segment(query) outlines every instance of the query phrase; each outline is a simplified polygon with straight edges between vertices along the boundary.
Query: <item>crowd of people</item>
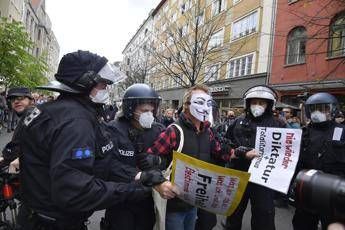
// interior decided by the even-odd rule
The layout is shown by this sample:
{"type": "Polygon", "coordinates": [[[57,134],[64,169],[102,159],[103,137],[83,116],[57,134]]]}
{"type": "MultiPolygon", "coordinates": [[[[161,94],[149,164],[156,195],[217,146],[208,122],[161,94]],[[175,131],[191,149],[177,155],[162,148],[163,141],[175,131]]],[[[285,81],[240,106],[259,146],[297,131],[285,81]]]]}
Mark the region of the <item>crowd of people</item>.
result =
{"type": "MultiPolygon", "coordinates": [[[[115,82],[119,72],[111,66],[106,58],[87,51],[78,51],[64,55],[61,60],[55,78],[60,83],[49,87],[40,87],[61,93],[56,99],[30,93],[30,89],[23,87],[10,88],[6,97],[10,107],[19,118],[12,140],[4,148],[2,161],[11,164],[16,163],[15,168],[20,171],[21,193],[21,203],[18,219],[18,229],[40,230],[87,230],[87,220],[96,210],[106,210],[104,218],[99,221],[101,230],[143,230],[162,229],[157,227],[152,190],[157,191],[167,202],[164,230],[211,230],[217,223],[216,215],[187,203],[179,198],[180,191],[178,187],[165,178],[162,171],[170,165],[173,151],[178,150],[192,157],[214,164],[247,172],[252,159],[259,156],[255,148],[256,127],[267,127],[303,129],[302,144],[299,163],[296,172],[302,169],[314,169],[345,177],[345,136],[344,115],[339,109],[339,104],[335,97],[327,93],[317,93],[309,97],[305,103],[305,113],[308,123],[302,124],[294,107],[286,106],[279,111],[275,108],[278,96],[275,90],[265,85],[253,86],[243,94],[244,105],[241,113],[236,110],[229,110],[223,117],[219,115],[219,110],[206,85],[195,85],[185,91],[181,107],[177,109],[169,108],[160,113],[161,97],[147,84],[135,84],[127,88],[123,95],[121,107],[110,104],[107,87],[115,82]]],[[[275,199],[287,200],[286,196],[279,195],[271,189],[249,182],[242,199],[234,213],[225,219],[224,230],[241,230],[243,215],[249,201],[251,202],[251,227],[258,230],[275,229],[275,199]]],[[[341,221],[333,216],[320,216],[297,207],[292,222],[295,230],[304,229],[316,230],[320,221],[324,230],[331,223],[341,221]]]]}

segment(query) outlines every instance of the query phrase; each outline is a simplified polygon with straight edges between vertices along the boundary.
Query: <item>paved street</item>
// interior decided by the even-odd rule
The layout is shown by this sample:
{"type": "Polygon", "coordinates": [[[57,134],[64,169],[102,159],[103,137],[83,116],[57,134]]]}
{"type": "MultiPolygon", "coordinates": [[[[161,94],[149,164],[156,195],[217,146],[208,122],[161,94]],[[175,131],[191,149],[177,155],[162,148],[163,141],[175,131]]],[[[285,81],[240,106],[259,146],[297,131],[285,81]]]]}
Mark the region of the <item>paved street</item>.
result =
{"type": "MultiPolygon", "coordinates": [[[[291,221],[293,213],[293,209],[294,208],[290,207],[287,209],[277,208],[276,211],[276,218],[275,216],[276,228],[278,230],[291,230],[292,228],[291,221]]],[[[94,214],[90,219],[90,221],[89,230],[98,230],[99,228],[99,221],[101,217],[102,217],[104,212],[103,211],[99,211],[94,214]]],[[[1,129],[0,140],[0,148],[2,149],[6,143],[10,140],[13,132],[9,134],[5,132],[1,129]]],[[[250,230],[250,206],[248,206],[243,222],[242,230],[250,230]]],[[[221,224],[224,219],[224,217],[219,216],[217,226],[213,229],[216,230],[222,230],[221,224]]]]}

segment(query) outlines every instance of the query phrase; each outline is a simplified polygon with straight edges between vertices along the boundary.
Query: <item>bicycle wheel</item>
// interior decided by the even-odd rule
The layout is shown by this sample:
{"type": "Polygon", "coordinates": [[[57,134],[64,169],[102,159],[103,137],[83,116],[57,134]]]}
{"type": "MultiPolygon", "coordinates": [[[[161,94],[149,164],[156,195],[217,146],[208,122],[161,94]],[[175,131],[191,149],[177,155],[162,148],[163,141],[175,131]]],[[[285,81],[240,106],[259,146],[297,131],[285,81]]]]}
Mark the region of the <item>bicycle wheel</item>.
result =
{"type": "Polygon", "coordinates": [[[1,221],[0,224],[0,230],[14,230],[14,228],[8,223],[1,221]]]}

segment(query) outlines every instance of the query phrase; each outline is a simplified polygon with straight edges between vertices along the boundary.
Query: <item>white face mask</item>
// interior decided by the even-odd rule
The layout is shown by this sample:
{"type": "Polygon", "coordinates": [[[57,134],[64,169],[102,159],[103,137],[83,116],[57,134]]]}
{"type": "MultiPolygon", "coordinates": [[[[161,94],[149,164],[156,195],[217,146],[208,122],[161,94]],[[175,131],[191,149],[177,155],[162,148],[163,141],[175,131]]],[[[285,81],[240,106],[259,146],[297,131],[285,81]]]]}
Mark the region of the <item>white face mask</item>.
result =
{"type": "Polygon", "coordinates": [[[209,117],[212,111],[212,101],[211,96],[205,93],[197,93],[192,95],[190,103],[190,113],[198,120],[202,122],[209,120],[209,117]]]}
{"type": "Polygon", "coordinates": [[[91,100],[95,103],[104,104],[108,104],[109,102],[109,94],[107,90],[105,89],[101,89],[103,90],[97,90],[97,92],[95,96],[90,95],[91,100]]]}
{"type": "Polygon", "coordinates": [[[327,118],[326,114],[319,111],[315,111],[311,113],[311,118],[312,122],[316,123],[320,123],[326,121],[327,119],[327,118]]]}
{"type": "Polygon", "coordinates": [[[335,121],[340,124],[341,123],[344,121],[344,118],[340,117],[336,118],[335,117],[335,121]]]}
{"type": "Polygon", "coordinates": [[[254,117],[258,117],[262,115],[265,111],[265,108],[263,106],[257,105],[251,105],[250,108],[251,112],[254,117]]]}
{"type": "Polygon", "coordinates": [[[143,127],[141,128],[151,128],[152,124],[154,121],[154,117],[152,112],[144,112],[139,115],[139,121],[138,119],[139,124],[143,127]]]}

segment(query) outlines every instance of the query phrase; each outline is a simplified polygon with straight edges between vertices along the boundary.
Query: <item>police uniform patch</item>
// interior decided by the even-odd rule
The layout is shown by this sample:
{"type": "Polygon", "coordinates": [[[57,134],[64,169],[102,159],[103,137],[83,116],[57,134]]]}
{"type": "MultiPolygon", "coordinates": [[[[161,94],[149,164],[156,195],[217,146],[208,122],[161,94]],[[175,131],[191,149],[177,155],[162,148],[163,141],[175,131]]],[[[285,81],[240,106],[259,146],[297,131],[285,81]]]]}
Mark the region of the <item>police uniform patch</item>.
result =
{"type": "Polygon", "coordinates": [[[71,158],[77,160],[81,159],[85,159],[92,158],[94,155],[91,149],[87,147],[85,148],[77,148],[72,150],[72,154],[71,158]]]}
{"type": "Polygon", "coordinates": [[[35,108],[25,117],[24,121],[24,125],[27,126],[36,118],[41,114],[41,112],[37,107],[35,108]]]}

